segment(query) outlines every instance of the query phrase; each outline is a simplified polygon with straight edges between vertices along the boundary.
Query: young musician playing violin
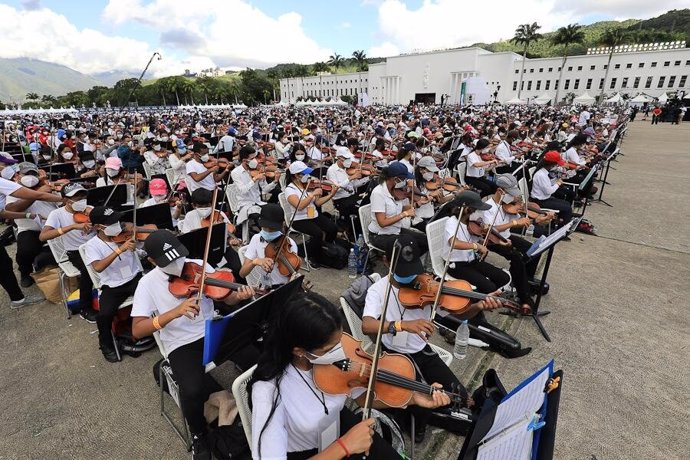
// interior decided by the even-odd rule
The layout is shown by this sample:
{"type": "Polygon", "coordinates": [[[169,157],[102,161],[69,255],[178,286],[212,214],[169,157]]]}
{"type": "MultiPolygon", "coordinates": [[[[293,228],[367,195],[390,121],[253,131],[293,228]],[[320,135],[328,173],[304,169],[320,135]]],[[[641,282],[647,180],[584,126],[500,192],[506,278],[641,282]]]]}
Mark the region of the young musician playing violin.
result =
{"type": "Polygon", "coordinates": [[[60,237],[69,260],[80,272],[79,282],[80,296],[80,316],[91,323],[96,323],[96,313],[92,306],[92,296],[93,284],[78,250],[81,245],[87,243],[95,234],[92,230],[92,226],[89,220],[77,222],[75,215],[85,216],[92,210],[87,205],[87,191],[80,183],[71,183],[64,186],[61,191],[62,196],[66,199],[66,205],[51,212],[48,216],[44,227],[39,236],[40,241],[45,241],[60,237]]]}
{"type": "MultiPolygon", "coordinates": [[[[202,364],[205,328],[205,320],[213,318],[214,305],[212,300],[203,294],[199,303],[196,294],[186,299],[177,298],[170,292],[169,283],[181,275],[187,262],[201,266],[202,260],[187,260],[188,251],[172,233],[166,230],[159,230],[148,236],[143,245],[149,259],[156,267],[141,278],[134,295],[131,315],[133,319],[132,334],[137,338],[149,336],[160,330],[160,338],[167,352],[175,379],[179,386],[182,411],[192,436],[192,452],[194,460],[210,460],[211,456],[206,436],[206,423],[203,413],[203,406],[210,393],[220,390],[219,386],[207,375],[202,364]]],[[[234,305],[253,296],[254,292],[250,287],[244,286],[224,299],[225,304],[234,305]]],[[[216,271],[208,265],[204,270],[210,274],[216,271]]]]}
{"type": "Polygon", "coordinates": [[[208,152],[209,150],[206,145],[200,142],[195,142],[192,148],[193,156],[186,164],[187,184],[190,194],[199,188],[203,188],[209,190],[213,190],[218,182],[227,176],[230,171],[228,167],[221,169],[217,164],[207,168],[206,164],[210,159],[208,152]]]}
{"type": "Polygon", "coordinates": [[[178,197],[170,197],[165,179],[160,178],[155,178],[150,181],[149,186],[149,192],[151,197],[142,203],[141,208],[151,206],[163,203],[167,201],[170,205],[172,222],[174,227],[178,226],[183,207],[183,201],[178,197]]]}
{"type": "Polygon", "coordinates": [[[490,181],[486,178],[487,168],[492,168],[499,164],[499,160],[482,160],[480,153],[488,153],[490,143],[488,139],[483,138],[478,140],[474,147],[467,156],[467,167],[465,179],[467,183],[480,191],[482,197],[495,193],[496,188],[495,184],[490,181]]]}
{"type": "Polygon", "coordinates": [[[336,162],[328,168],[327,175],[327,179],[332,183],[338,186],[338,190],[335,195],[333,201],[334,206],[338,209],[340,216],[349,221],[351,216],[355,216],[356,227],[359,227],[358,214],[358,205],[361,198],[359,194],[359,188],[369,182],[369,177],[363,177],[362,173],[354,162],[354,155],[346,147],[336,147],[336,162]],[[348,173],[348,168],[353,168],[354,172],[348,173]]]}
{"type": "Polygon", "coordinates": [[[415,182],[421,192],[420,200],[416,212],[415,220],[411,225],[421,231],[425,231],[427,221],[434,216],[435,210],[435,203],[441,205],[452,200],[455,196],[453,192],[459,192],[463,190],[460,184],[451,192],[446,191],[443,186],[444,182],[438,175],[439,170],[433,157],[427,155],[418,160],[415,172],[415,182]]]}
{"type": "MultiPolygon", "coordinates": [[[[372,459],[397,459],[401,456],[373,430],[374,419],[360,420],[345,405],[348,396],[326,394],[317,388],[314,375],[315,366],[330,364],[346,358],[341,342],[342,332],[342,319],[338,308],[320,295],[313,293],[297,293],[279,311],[275,325],[272,329],[248,387],[252,402],[252,455],[254,459],[284,459],[291,460],[314,459],[333,460],[345,458],[360,459],[364,457],[372,459]]],[[[451,401],[447,395],[437,391],[431,396],[413,392],[411,404],[432,409],[447,404],[451,401]]],[[[364,390],[354,389],[351,395],[359,405],[364,405],[364,390]]]]}
{"type": "MultiPolygon", "coordinates": [[[[384,335],[382,341],[386,350],[407,355],[416,365],[426,382],[438,382],[445,389],[460,393],[464,399],[464,406],[469,407],[474,405],[466,390],[448,367],[427,343],[429,338],[436,330],[431,313],[431,305],[423,308],[407,309],[403,307],[399,299],[399,292],[401,288],[411,285],[419,275],[425,273],[420,258],[420,248],[416,241],[408,235],[401,235],[398,240],[400,246],[397,264],[393,276],[392,288],[388,302],[386,317],[381,319],[386,292],[389,288],[389,282],[386,276],[372,285],[367,292],[363,314],[362,330],[364,334],[375,335],[379,327],[379,321],[384,320],[384,335]]],[[[501,303],[495,298],[487,298],[469,306],[463,315],[458,315],[462,320],[472,317],[484,310],[490,310],[500,307],[501,303]]],[[[415,408],[415,442],[421,442],[425,436],[427,423],[431,415],[429,410],[420,410],[415,408]]],[[[391,260],[393,246],[387,253],[387,259],[391,260]]]]}
{"type": "Polygon", "coordinates": [[[572,208],[571,206],[572,196],[568,194],[569,190],[560,189],[563,182],[561,179],[552,178],[552,172],[556,167],[565,165],[565,162],[558,151],[548,151],[544,155],[541,161],[541,167],[534,173],[530,195],[533,200],[543,208],[552,209],[559,211],[558,218],[556,223],[559,227],[568,222],[572,219],[572,208]],[[568,202],[562,198],[569,198],[568,202]]]}
{"type": "Polygon", "coordinates": [[[130,238],[120,244],[113,242],[113,238],[121,234],[123,230],[121,222],[122,214],[110,208],[99,206],[92,209],[89,216],[92,225],[97,232],[97,236],[89,240],[84,247],[85,256],[83,262],[99,274],[101,281],[101,293],[99,297],[99,310],[96,320],[98,328],[99,345],[105,359],[110,363],[118,361],[111,334],[112,322],[121,304],[129,297],[133,295],[140,279],[142,270],[135,252],[136,242],[130,238]]]}

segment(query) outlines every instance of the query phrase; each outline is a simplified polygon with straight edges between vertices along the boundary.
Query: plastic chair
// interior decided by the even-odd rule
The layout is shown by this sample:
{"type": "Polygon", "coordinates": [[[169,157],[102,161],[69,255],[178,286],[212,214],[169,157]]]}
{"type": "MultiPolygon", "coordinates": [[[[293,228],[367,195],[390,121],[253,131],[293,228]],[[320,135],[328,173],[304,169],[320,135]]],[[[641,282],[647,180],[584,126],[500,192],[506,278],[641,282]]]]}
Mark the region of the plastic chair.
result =
{"type": "Polygon", "coordinates": [[[251,430],[252,416],[249,401],[249,396],[247,390],[247,385],[253,374],[257,366],[255,365],[249,369],[235,379],[232,385],[232,393],[237,405],[238,411],[248,443],[251,447],[252,443],[251,430]]]}
{"type": "MultiPolygon", "coordinates": [[[[232,218],[235,224],[237,221],[237,217],[240,209],[237,189],[236,185],[232,184],[228,184],[226,188],[226,194],[228,201],[228,203],[233,215],[232,218]]],[[[249,218],[243,222],[242,227],[242,238],[243,244],[247,244],[249,240],[249,218]]]]}
{"type": "MultiPolygon", "coordinates": [[[[263,269],[259,267],[254,267],[250,272],[245,278],[249,286],[259,286],[263,277],[262,273],[263,269]]],[[[243,265],[245,261],[245,254],[248,246],[243,246],[238,249],[238,253],[240,260],[241,264],[243,265]]]]}
{"type": "MultiPolygon", "coordinates": [[[[385,251],[373,245],[370,240],[369,230],[368,227],[372,220],[371,205],[367,204],[368,205],[362,206],[358,209],[358,213],[362,230],[362,233],[364,240],[368,247],[370,252],[373,250],[377,251],[385,255],[385,251]]],[[[368,252],[364,265],[366,267],[368,262],[369,254],[368,252]]]]}
{"type": "Polygon", "coordinates": [[[177,176],[174,169],[170,168],[168,168],[165,172],[166,177],[169,187],[170,185],[171,190],[175,191],[177,188],[178,177],[177,176]]]}
{"type": "Polygon", "coordinates": [[[465,177],[466,173],[467,165],[466,161],[462,161],[457,164],[456,169],[458,177],[458,179],[461,184],[462,185],[466,185],[465,177]]]}
{"type": "Polygon", "coordinates": [[[64,245],[60,237],[46,241],[47,242],[53,256],[57,263],[59,268],[59,278],[62,301],[67,313],[67,318],[71,319],[71,311],[67,303],[67,299],[71,293],[67,292],[67,287],[65,282],[65,278],[70,278],[79,277],[81,273],[68,259],[64,245]]]}
{"type": "MultiPolygon", "coordinates": [[[[284,218],[286,225],[290,225],[294,211],[293,207],[290,205],[284,192],[281,192],[278,197],[279,198],[279,202],[284,212],[284,218]]],[[[288,237],[290,233],[295,233],[301,236],[305,255],[306,268],[305,269],[306,271],[310,271],[312,267],[309,263],[306,241],[307,239],[307,235],[298,231],[291,227],[288,230],[288,237]]]]}
{"type": "Polygon", "coordinates": [[[151,178],[153,174],[153,172],[150,165],[149,165],[147,161],[144,161],[142,164],[147,180],[151,180],[151,178]]]}
{"type": "MultiPolygon", "coordinates": [[[[445,227],[448,217],[443,218],[427,224],[426,230],[427,240],[429,247],[429,254],[431,258],[432,267],[435,275],[440,278],[442,276],[445,265],[445,261],[443,258],[443,241],[445,234],[445,227]]],[[[446,273],[446,280],[455,280],[455,278],[446,273]]]]}

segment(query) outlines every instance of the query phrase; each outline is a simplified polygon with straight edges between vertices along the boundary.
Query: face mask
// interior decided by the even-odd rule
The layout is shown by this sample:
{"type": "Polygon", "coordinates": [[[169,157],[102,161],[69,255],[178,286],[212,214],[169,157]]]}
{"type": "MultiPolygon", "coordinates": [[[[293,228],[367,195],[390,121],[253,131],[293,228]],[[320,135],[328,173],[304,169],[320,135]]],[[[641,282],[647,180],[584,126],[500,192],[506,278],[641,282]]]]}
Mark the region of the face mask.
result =
{"type": "Polygon", "coordinates": [[[195,208],[202,219],[207,217],[209,216],[211,212],[211,208],[210,207],[206,207],[202,208],[195,208]]]}
{"type": "Polygon", "coordinates": [[[402,284],[406,285],[411,283],[416,279],[417,275],[412,275],[404,277],[398,276],[397,274],[393,274],[394,280],[400,284],[402,284]]]}
{"type": "Polygon", "coordinates": [[[278,230],[279,231],[274,231],[270,232],[265,230],[261,230],[260,233],[261,238],[264,240],[269,242],[274,240],[278,238],[282,235],[282,232],[278,230]]]}
{"type": "Polygon", "coordinates": [[[118,175],[119,173],[119,169],[114,169],[106,168],[106,174],[110,177],[114,177],[118,175]]]}
{"type": "Polygon", "coordinates": [[[352,166],[353,160],[350,158],[344,160],[343,164],[345,168],[350,168],[352,166]]]}
{"type": "Polygon", "coordinates": [[[117,222],[107,226],[103,229],[103,231],[106,236],[113,237],[119,235],[122,231],[121,223],[117,222]]]}
{"type": "Polygon", "coordinates": [[[116,134],[117,139],[121,139],[123,138],[123,134],[119,133],[116,134]]]}
{"type": "Polygon", "coordinates": [[[159,267],[161,271],[169,275],[179,277],[182,273],[186,260],[183,256],[179,258],[174,260],[164,267],[159,267]]]}
{"type": "Polygon", "coordinates": [[[255,159],[250,159],[248,163],[248,167],[251,169],[256,169],[258,166],[258,161],[255,159]]]}
{"type": "Polygon", "coordinates": [[[428,148],[427,147],[423,147],[422,149],[421,147],[421,151],[422,153],[426,153],[428,152],[428,148]]]}
{"type": "Polygon", "coordinates": [[[154,151],[159,151],[161,150],[161,146],[159,145],[154,145],[153,148],[154,151]]]}
{"type": "Polygon", "coordinates": [[[20,183],[24,186],[30,188],[32,188],[38,184],[39,182],[39,178],[35,176],[31,175],[26,175],[22,177],[21,176],[20,183]]]}
{"type": "Polygon", "coordinates": [[[129,141],[127,144],[130,148],[134,147],[134,143],[133,141],[129,141]]]}
{"type": "Polygon", "coordinates": [[[515,199],[516,198],[508,194],[504,194],[502,197],[502,202],[507,204],[512,203],[515,199]]]}
{"type": "Polygon", "coordinates": [[[67,151],[62,154],[62,155],[65,160],[69,160],[73,158],[73,152],[69,151],[67,151]]]}
{"type": "Polygon", "coordinates": [[[163,142],[168,142],[169,139],[166,135],[165,137],[161,137],[160,140],[163,142]]]}
{"type": "Polygon", "coordinates": [[[113,145],[115,144],[115,140],[113,139],[108,139],[107,142],[107,144],[112,146],[113,145]]]}
{"type": "Polygon", "coordinates": [[[300,161],[304,160],[305,156],[304,154],[299,154],[301,155],[295,155],[295,159],[298,161],[300,161]]]}
{"type": "Polygon", "coordinates": [[[323,355],[318,356],[310,352],[306,352],[308,361],[313,364],[317,364],[328,365],[346,359],[346,356],[341,343],[339,343],[323,355]]]}
{"type": "Polygon", "coordinates": [[[164,195],[155,195],[157,196],[153,196],[154,200],[156,203],[160,203],[166,201],[166,196],[164,195]]]}
{"type": "Polygon", "coordinates": [[[49,154],[46,154],[42,155],[42,157],[44,160],[49,160],[53,157],[49,154]]]}
{"type": "Polygon", "coordinates": [[[434,177],[434,173],[430,172],[427,172],[422,174],[423,178],[427,181],[431,181],[434,177]]]}
{"type": "Polygon", "coordinates": [[[300,179],[301,183],[305,184],[309,181],[310,177],[308,174],[307,175],[303,175],[300,179]]]}
{"type": "Polygon", "coordinates": [[[89,169],[93,168],[95,165],[95,161],[89,160],[83,162],[84,167],[88,168],[89,169]]]}
{"type": "Polygon", "coordinates": [[[394,188],[397,189],[402,189],[406,187],[407,185],[407,183],[404,179],[403,181],[397,182],[395,183],[394,188]]]}
{"type": "Polygon", "coordinates": [[[209,155],[207,154],[205,154],[200,157],[201,162],[205,162],[209,161],[209,155]]]}
{"type": "Polygon", "coordinates": [[[78,212],[82,212],[86,210],[87,206],[87,201],[86,199],[82,199],[77,201],[72,202],[71,206],[74,211],[78,212]]]}

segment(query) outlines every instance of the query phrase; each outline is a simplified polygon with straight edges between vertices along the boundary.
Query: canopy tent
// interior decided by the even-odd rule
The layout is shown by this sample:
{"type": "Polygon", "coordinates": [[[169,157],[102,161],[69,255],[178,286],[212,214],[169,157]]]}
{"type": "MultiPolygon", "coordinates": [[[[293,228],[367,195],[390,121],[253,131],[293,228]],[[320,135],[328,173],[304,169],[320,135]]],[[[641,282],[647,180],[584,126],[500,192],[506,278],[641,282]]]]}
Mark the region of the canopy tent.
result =
{"type": "Polygon", "coordinates": [[[595,102],[597,100],[586,92],[585,93],[575,98],[574,97],[573,103],[576,104],[590,104],[595,102]]]}
{"type": "Polygon", "coordinates": [[[545,92],[534,100],[533,102],[536,104],[540,105],[544,105],[548,103],[552,100],[552,98],[549,94],[545,92]]]}
{"type": "Polygon", "coordinates": [[[0,111],[0,116],[8,115],[23,114],[30,114],[34,115],[41,114],[46,114],[69,113],[75,113],[79,111],[74,107],[66,108],[51,108],[45,109],[22,109],[20,108],[15,110],[5,109],[0,111]]]}
{"type": "Polygon", "coordinates": [[[614,96],[606,100],[606,103],[612,103],[619,104],[623,102],[624,102],[624,100],[621,95],[620,93],[616,93],[614,96]]]}
{"type": "Polygon", "coordinates": [[[642,93],[629,101],[632,103],[637,103],[641,104],[643,103],[652,102],[654,99],[642,93]]]}
{"type": "Polygon", "coordinates": [[[505,102],[505,104],[510,105],[519,105],[526,104],[526,101],[516,97],[514,98],[509,100],[505,102]]]}
{"type": "Polygon", "coordinates": [[[664,103],[668,101],[668,96],[666,92],[664,92],[658,97],[658,101],[662,103],[664,103]]]}

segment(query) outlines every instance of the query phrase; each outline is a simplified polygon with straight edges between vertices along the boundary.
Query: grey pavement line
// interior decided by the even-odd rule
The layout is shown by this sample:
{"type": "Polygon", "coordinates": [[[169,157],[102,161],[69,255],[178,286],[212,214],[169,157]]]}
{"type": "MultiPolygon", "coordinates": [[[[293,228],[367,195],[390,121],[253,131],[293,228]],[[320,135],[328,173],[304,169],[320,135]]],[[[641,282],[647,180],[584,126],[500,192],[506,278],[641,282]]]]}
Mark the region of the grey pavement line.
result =
{"type": "Polygon", "coordinates": [[[633,245],[646,247],[651,248],[658,249],[674,253],[690,255],[690,251],[685,251],[676,249],[672,249],[665,247],[652,244],[648,244],[643,242],[637,242],[618,238],[614,237],[597,235],[598,238],[616,241],[619,242],[628,243],[633,245]]]}

